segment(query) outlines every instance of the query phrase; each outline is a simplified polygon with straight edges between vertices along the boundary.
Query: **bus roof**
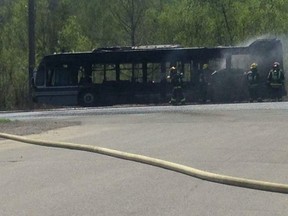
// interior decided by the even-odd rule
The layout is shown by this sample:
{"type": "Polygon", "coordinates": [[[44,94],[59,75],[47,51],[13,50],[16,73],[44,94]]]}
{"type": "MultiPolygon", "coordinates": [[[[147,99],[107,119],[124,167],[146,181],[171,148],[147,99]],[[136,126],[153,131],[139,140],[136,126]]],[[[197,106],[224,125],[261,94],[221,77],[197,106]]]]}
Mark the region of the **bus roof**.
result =
{"type": "Polygon", "coordinates": [[[247,54],[253,52],[253,50],[261,49],[267,50],[271,49],[280,43],[282,48],[281,41],[277,39],[259,39],[246,46],[229,46],[207,47],[182,47],[179,45],[152,45],[133,47],[111,47],[95,49],[91,51],[81,52],[57,53],[59,54],[48,55],[43,58],[43,61],[48,62],[69,62],[74,61],[74,62],[86,60],[87,61],[103,63],[130,63],[153,62],[185,60],[189,61],[194,60],[200,60],[205,61],[205,59],[217,58],[221,58],[228,55],[232,55],[247,54]]]}

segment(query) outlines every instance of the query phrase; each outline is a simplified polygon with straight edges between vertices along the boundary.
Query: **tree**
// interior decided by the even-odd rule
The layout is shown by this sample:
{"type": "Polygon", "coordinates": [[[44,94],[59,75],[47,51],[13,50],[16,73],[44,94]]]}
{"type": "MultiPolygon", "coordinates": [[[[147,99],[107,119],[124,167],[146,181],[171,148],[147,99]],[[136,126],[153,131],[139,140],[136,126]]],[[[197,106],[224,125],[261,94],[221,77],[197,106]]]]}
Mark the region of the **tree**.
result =
{"type": "Polygon", "coordinates": [[[27,100],[28,92],[28,76],[27,67],[28,63],[27,59],[28,49],[27,12],[27,5],[22,1],[17,1],[9,2],[8,1],[3,3],[2,8],[3,10],[1,14],[3,18],[3,22],[1,26],[1,38],[0,61],[0,109],[6,108],[12,108],[21,104],[25,104],[24,100],[27,100]],[[25,20],[27,22],[22,22],[25,20]]]}
{"type": "Polygon", "coordinates": [[[119,31],[120,28],[114,18],[110,11],[110,6],[114,1],[100,0],[96,0],[92,1],[88,0],[81,1],[76,0],[73,5],[73,12],[72,12],[75,16],[75,21],[79,27],[79,31],[81,31],[82,35],[88,38],[92,47],[88,48],[90,49],[98,47],[103,47],[119,45],[124,43],[122,33],[123,32],[119,31]]]}
{"type": "Polygon", "coordinates": [[[119,4],[112,4],[111,8],[111,12],[114,16],[119,24],[129,36],[131,45],[134,46],[140,43],[140,36],[139,32],[141,31],[141,27],[144,23],[144,19],[146,11],[148,10],[149,6],[152,3],[148,0],[118,0],[117,3],[119,4]]]}

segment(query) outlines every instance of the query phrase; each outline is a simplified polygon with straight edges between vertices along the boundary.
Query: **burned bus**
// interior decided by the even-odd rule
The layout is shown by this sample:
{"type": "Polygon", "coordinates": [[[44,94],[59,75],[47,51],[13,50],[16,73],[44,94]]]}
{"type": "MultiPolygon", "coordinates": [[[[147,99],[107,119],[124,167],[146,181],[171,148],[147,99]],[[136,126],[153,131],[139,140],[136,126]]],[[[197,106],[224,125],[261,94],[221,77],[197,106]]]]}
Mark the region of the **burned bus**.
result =
{"type": "MultiPolygon", "coordinates": [[[[136,103],[149,104],[165,103],[169,101],[172,86],[166,78],[172,65],[182,72],[184,76],[184,92],[188,103],[199,102],[199,92],[197,83],[199,72],[204,64],[208,64],[213,73],[209,74],[209,97],[212,102],[219,103],[229,101],[245,101],[248,97],[243,76],[244,72],[248,70],[251,63],[257,62],[263,83],[272,64],[277,60],[283,67],[283,54],[281,41],[277,39],[262,39],[245,46],[197,47],[184,47],[177,45],[155,45],[131,47],[118,47],[100,48],[86,52],[61,53],[44,56],[33,76],[33,98],[36,103],[66,106],[95,106],[136,103]]],[[[263,98],[268,96],[263,85],[263,98]]]]}

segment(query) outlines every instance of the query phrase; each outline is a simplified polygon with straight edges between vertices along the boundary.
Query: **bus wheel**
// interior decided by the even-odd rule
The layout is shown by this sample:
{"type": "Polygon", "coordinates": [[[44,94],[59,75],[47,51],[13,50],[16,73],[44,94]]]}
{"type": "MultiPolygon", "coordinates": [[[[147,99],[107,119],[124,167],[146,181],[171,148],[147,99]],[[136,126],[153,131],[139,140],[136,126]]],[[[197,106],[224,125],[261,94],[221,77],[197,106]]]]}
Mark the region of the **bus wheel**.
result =
{"type": "Polygon", "coordinates": [[[93,93],[89,92],[84,92],[80,94],[79,99],[79,104],[82,106],[90,106],[94,105],[95,101],[95,97],[93,93]]]}

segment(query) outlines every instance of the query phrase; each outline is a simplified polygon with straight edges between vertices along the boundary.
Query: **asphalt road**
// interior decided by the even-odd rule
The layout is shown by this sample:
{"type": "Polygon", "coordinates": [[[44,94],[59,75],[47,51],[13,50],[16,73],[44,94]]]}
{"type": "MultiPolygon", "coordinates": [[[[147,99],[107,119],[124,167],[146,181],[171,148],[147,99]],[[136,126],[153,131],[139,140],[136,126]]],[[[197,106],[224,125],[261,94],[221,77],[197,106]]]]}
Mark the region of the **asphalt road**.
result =
{"type": "MultiPolygon", "coordinates": [[[[86,152],[35,146],[4,140],[0,140],[0,216],[45,216],[98,215],[113,216],[118,215],[177,216],[181,215],[218,216],[228,215],[239,216],[278,216],[288,215],[288,195],[223,185],[202,180],[171,171],[147,165],[86,152]]],[[[38,112],[0,113],[0,118],[19,119],[60,119],[64,121],[81,121],[82,125],[53,130],[28,137],[38,139],[61,141],[93,145],[144,155],[190,166],[199,169],[225,175],[287,184],[288,174],[287,124],[288,116],[288,102],[276,103],[207,105],[199,105],[172,107],[168,106],[76,109],[66,109],[38,112]]]]}

